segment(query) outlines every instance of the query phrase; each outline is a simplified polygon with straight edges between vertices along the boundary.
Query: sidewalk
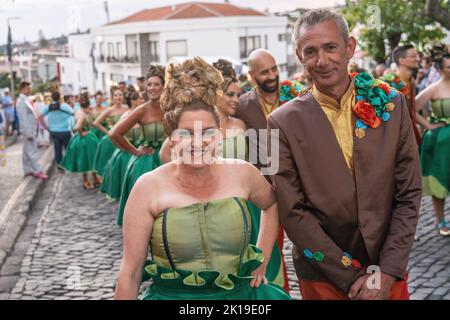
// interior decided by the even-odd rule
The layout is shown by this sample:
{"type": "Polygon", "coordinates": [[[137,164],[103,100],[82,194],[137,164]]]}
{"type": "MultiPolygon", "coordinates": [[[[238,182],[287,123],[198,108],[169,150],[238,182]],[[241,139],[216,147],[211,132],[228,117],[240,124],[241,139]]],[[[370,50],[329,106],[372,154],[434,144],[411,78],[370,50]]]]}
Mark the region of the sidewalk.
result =
{"type": "MultiPolygon", "coordinates": [[[[1,267],[14,246],[15,241],[28,217],[37,198],[45,182],[41,180],[30,177],[24,178],[24,174],[22,168],[22,142],[20,137],[16,143],[7,148],[7,163],[6,167],[0,167],[0,264],[1,267]]],[[[39,161],[43,167],[44,172],[49,173],[53,165],[53,147],[38,148],[39,161]]]]}

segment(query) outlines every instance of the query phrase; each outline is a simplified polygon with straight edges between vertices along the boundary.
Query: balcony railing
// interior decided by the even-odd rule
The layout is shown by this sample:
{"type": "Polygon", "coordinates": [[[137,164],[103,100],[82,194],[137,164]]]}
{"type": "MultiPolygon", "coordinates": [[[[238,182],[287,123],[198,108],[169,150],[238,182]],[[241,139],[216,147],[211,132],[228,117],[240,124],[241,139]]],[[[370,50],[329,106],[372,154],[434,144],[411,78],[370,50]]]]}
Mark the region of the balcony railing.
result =
{"type": "Polygon", "coordinates": [[[126,63],[135,64],[139,63],[139,57],[135,56],[131,57],[127,56],[123,56],[119,58],[118,58],[114,56],[107,56],[101,55],[98,57],[98,61],[104,63],[126,63]]]}

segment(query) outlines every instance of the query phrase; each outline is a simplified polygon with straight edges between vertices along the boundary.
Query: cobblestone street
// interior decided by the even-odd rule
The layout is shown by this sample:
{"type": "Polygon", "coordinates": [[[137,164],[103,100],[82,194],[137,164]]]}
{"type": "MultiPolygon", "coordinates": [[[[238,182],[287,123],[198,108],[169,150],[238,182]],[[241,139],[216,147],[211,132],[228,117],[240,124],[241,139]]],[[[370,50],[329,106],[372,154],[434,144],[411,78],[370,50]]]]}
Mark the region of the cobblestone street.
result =
{"type": "MultiPolygon", "coordinates": [[[[115,225],[117,204],[108,200],[97,191],[83,191],[80,177],[72,175],[55,173],[46,187],[40,208],[42,212],[39,217],[31,216],[36,220],[34,230],[25,229],[29,234],[29,245],[25,252],[21,261],[14,261],[14,255],[10,257],[17,266],[21,264],[19,273],[13,278],[15,282],[11,294],[3,298],[16,299],[111,299],[121,260],[122,249],[121,230],[115,225]]],[[[439,237],[435,228],[430,199],[424,199],[422,203],[422,211],[417,235],[421,238],[415,244],[410,261],[409,274],[412,299],[450,299],[450,238],[439,237]]],[[[297,281],[293,268],[290,251],[292,244],[286,239],[284,250],[293,298],[300,299],[297,281]]],[[[0,280],[9,274],[4,269],[8,266],[8,262],[2,269],[0,280]]],[[[22,251],[26,245],[23,241],[19,243],[22,251]]]]}

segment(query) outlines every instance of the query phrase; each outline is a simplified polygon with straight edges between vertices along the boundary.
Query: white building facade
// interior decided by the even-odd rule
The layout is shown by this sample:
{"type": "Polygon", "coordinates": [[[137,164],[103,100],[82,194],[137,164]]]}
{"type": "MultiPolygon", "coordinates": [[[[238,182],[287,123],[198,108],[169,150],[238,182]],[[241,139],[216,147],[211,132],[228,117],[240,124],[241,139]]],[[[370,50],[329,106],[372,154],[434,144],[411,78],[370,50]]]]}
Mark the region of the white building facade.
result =
{"type": "MultiPolygon", "coordinates": [[[[287,78],[287,57],[293,53],[288,51],[290,44],[290,36],[286,36],[288,29],[287,17],[269,16],[260,13],[248,15],[228,16],[221,16],[220,12],[212,17],[191,17],[187,14],[178,14],[177,18],[166,19],[162,17],[135,22],[132,16],[116,23],[94,28],[87,36],[69,36],[70,58],[59,59],[62,84],[73,87],[75,91],[86,86],[90,91],[99,90],[107,92],[112,84],[122,81],[134,83],[138,77],[145,76],[149,65],[153,63],[164,65],[175,61],[180,57],[188,57],[199,56],[208,57],[215,56],[228,58],[246,65],[248,54],[255,49],[262,48],[268,49],[275,57],[280,69],[280,79],[287,78]],[[94,46],[95,70],[89,55],[92,45],[94,46]]],[[[191,3],[184,6],[196,6],[205,8],[207,4],[191,3]]],[[[146,11],[151,13],[159,8],[146,11]]],[[[237,7],[227,4],[236,10],[237,7]]],[[[182,11],[190,12],[188,8],[182,11]]]]}

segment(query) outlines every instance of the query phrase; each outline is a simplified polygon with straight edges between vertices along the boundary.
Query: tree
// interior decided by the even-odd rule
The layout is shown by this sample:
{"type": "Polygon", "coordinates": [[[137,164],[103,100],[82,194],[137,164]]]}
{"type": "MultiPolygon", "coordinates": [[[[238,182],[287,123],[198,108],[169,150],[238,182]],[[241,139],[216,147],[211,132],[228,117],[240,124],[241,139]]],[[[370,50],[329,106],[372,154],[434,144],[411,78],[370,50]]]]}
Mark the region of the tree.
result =
{"type": "Polygon", "coordinates": [[[364,51],[366,51],[376,62],[384,62],[386,58],[401,42],[415,44],[419,49],[423,49],[426,44],[432,41],[440,40],[446,36],[441,26],[433,19],[424,15],[426,0],[407,1],[397,0],[346,0],[346,6],[341,10],[349,23],[350,29],[359,27],[361,32],[358,41],[364,51]]]}
{"type": "Polygon", "coordinates": [[[39,44],[40,48],[44,48],[48,47],[49,43],[50,42],[46,39],[44,34],[42,30],[39,30],[39,44]]]}
{"type": "Polygon", "coordinates": [[[425,15],[438,22],[444,27],[450,31],[450,1],[446,0],[427,0],[425,7],[425,12],[424,10],[425,15]]]}

